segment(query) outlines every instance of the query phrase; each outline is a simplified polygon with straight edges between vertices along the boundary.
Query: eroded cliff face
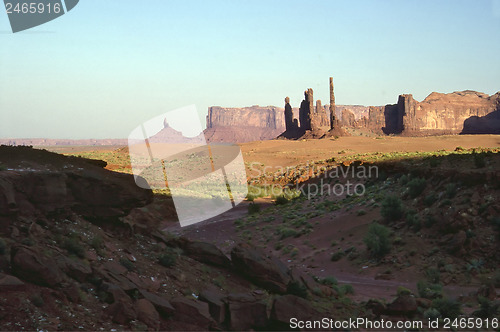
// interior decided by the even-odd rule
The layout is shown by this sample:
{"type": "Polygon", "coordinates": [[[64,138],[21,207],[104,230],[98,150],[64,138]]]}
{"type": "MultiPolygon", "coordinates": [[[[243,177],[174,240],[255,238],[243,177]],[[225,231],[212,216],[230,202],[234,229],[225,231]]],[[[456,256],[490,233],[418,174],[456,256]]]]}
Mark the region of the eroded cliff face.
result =
{"type": "MultiPolygon", "coordinates": [[[[398,108],[400,112],[404,112],[402,117],[404,134],[408,135],[419,134],[436,134],[445,133],[456,134],[461,133],[464,129],[464,123],[472,117],[484,117],[493,112],[498,110],[498,105],[500,98],[500,93],[490,96],[486,94],[478,92],[466,90],[464,91],[445,94],[433,92],[420,103],[413,98],[412,95],[401,95],[398,104],[398,108]]],[[[482,128],[469,128],[469,133],[480,133],[482,128]]]]}
{"type": "Polygon", "coordinates": [[[478,92],[467,90],[446,94],[433,92],[421,102],[416,101],[411,94],[404,94],[400,95],[396,104],[390,104],[383,106],[370,106],[368,114],[353,122],[350,115],[346,112],[346,119],[342,119],[343,126],[357,128],[365,128],[377,134],[400,134],[408,136],[418,136],[448,134],[490,134],[500,133],[500,92],[491,96],[478,92]]]}
{"type": "Polygon", "coordinates": [[[252,141],[274,139],[280,134],[285,131],[285,122],[284,109],[272,106],[265,107],[255,106],[240,108],[226,108],[215,106],[209,108],[207,118],[207,128],[204,132],[207,142],[223,142],[240,143],[252,141]]]}
{"type": "MultiPolygon", "coordinates": [[[[336,105],[334,119],[340,127],[351,128],[364,128],[376,134],[398,134],[412,136],[417,136],[447,134],[500,134],[500,92],[492,96],[482,93],[467,90],[446,94],[433,92],[421,102],[416,101],[411,94],[400,95],[396,104],[381,106],[336,105]]],[[[207,129],[205,133],[208,142],[246,142],[250,141],[274,139],[286,130],[285,123],[285,108],[271,106],[265,107],[253,106],[242,108],[232,108],[210,107],[207,119],[207,129]]],[[[307,122],[313,127],[323,128],[329,126],[330,112],[330,106],[317,101],[314,108],[312,104],[312,91],[306,90],[303,106],[312,118],[306,119],[303,111],[303,121],[307,122]]],[[[289,128],[297,128],[301,123],[296,121],[301,116],[298,108],[291,108],[289,97],[284,103],[288,108],[289,128]]]]}
{"type": "Polygon", "coordinates": [[[285,130],[284,109],[272,106],[264,107],[256,106],[240,108],[226,108],[215,106],[209,108],[207,118],[207,128],[222,127],[230,127],[239,126],[265,128],[285,130]]]}

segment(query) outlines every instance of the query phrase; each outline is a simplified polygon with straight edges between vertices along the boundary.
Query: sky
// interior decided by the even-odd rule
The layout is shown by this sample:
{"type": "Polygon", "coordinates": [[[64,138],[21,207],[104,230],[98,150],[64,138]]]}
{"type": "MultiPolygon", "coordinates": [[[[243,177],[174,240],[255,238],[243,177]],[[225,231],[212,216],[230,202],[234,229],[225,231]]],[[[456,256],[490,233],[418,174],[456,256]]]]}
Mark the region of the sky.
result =
{"type": "Polygon", "coordinates": [[[491,94],[500,90],[500,0],[370,0],[313,0],[309,1],[279,0],[176,1],[170,0],[131,1],[127,0],[82,0],[74,9],[55,20],[31,29],[13,34],[5,11],[0,10],[0,138],[126,138],[135,127],[165,112],[194,104],[204,125],[208,106],[241,107],[255,105],[284,107],[284,97],[290,96],[292,106],[298,107],[306,89],[314,88],[314,98],[329,103],[329,77],[334,76],[336,104],[382,105],[396,103],[399,94],[410,93],[420,102],[433,91],[447,93],[469,89],[491,94]]]}

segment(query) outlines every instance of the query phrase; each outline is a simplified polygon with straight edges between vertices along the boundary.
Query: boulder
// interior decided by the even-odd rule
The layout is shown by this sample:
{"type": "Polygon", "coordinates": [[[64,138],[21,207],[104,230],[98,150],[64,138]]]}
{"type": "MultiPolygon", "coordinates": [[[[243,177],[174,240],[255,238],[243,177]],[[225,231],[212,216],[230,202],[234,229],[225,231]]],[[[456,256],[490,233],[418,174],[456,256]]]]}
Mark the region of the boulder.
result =
{"type": "Polygon", "coordinates": [[[417,304],[416,300],[414,296],[410,294],[403,294],[398,296],[394,301],[387,305],[387,313],[392,315],[403,316],[410,316],[414,314],[417,310],[417,304]]]}
{"type": "Polygon", "coordinates": [[[54,287],[60,284],[63,280],[63,274],[54,260],[41,254],[40,251],[35,248],[23,246],[18,246],[11,249],[11,261],[13,274],[22,279],[38,285],[45,286],[54,287]]]}
{"type": "Polygon", "coordinates": [[[312,306],[310,302],[304,299],[294,295],[285,295],[279,297],[275,299],[273,303],[270,317],[274,325],[279,326],[289,326],[290,320],[292,318],[296,318],[304,321],[308,320],[312,320],[319,317],[320,315],[312,306]]]}
{"type": "Polygon", "coordinates": [[[229,326],[230,329],[240,331],[254,329],[262,329],[267,326],[268,322],[267,307],[266,303],[262,300],[255,297],[249,294],[230,294],[225,300],[228,306],[229,326]]]}
{"type": "Polygon", "coordinates": [[[82,261],[76,258],[70,258],[63,255],[59,255],[56,259],[57,266],[65,273],[70,277],[74,279],[79,282],[85,282],[88,276],[92,275],[92,270],[90,266],[86,264],[82,261]]]}
{"type": "Polygon", "coordinates": [[[170,316],[175,312],[175,309],[170,303],[167,299],[144,290],[141,290],[140,293],[144,298],[153,304],[156,309],[161,315],[165,317],[170,316]]]}
{"type": "Polygon", "coordinates": [[[114,303],[108,307],[104,312],[111,317],[112,321],[118,324],[125,325],[131,321],[136,319],[137,317],[132,301],[121,301],[114,303]]]}
{"type": "Polygon", "coordinates": [[[379,316],[386,313],[387,307],[386,305],[379,300],[377,299],[369,299],[365,306],[367,308],[366,309],[370,310],[377,316],[379,316]]]}
{"type": "Polygon", "coordinates": [[[25,283],[13,276],[4,274],[0,274],[0,292],[7,291],[19,291],[24,289],[25,287],[25,283]]]}
{"type": "Polygon", "coordinates": [[[218,248],[214,244],[198,241],[190,241],[188,240],[183,242],[181,246],[187,255],[188,256],[200,262],[221,267],[231,267],[231,262],[227,256],[218,248]]]}
{"type": "Polygon", "coordinates": [[[225,295],[216,292],[208,291],[202,291],[199,296],[199,300],[208,303],[209,307],[209,311],[212,317],[217,323],[221,323],[225,321],[226,311],[225,305],[223,301],[225,297],[225,295]]]}
{"type": "Polygon", "coordinates": [[[288,285],[291,279],[288,273],[288,268],[281,261],[274,257],[267,257],[259,250],[246,244],[240,244],[235,246],[231,252],[231,259],[236,270],[242,275],[251,281],[269,291],[282,294],[286,293],[288,285]]]}
{"type": "Polygon", "coordinates": [[[215,322],[210,315],[209,308],[207,303],[195,300],[191,300],[184,298],[176,298],[170,302],[175,309],[174,315],[172,319],[176,321],[188,323],[197,326],[206,330],[210,328],[215,325],[215,322]]]}
{"type": "Polygon", "coordinates": [[[106,300],[108,303],[127,302],[131,300],[128,294],[122,289],[119,286],[105,282],[100,286],[100,290],[104,292],[107,296],[106,300]]]}
{"type": "Polygon", "coordinates": [[[159,314],[152,303],[145,299],[139,299],[135,304],[135,308],[137,315],[137,319],[139,320],[148,326],[154,329],[158,329],[160,321],[159,314]]]}

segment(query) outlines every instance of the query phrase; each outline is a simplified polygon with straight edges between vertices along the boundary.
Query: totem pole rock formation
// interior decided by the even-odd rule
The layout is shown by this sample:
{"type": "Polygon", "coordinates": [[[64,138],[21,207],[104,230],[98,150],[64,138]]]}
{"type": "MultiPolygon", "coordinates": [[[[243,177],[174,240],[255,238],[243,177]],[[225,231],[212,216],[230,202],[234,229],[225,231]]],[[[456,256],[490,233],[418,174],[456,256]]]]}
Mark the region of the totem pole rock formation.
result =
{"type": "Polygon", "coordinates": [[[292,108],[290,104],[290,98],[286,96],[285,101],[285,109],[284,113],[285,117],[285,127],[287,132],[293,132],[297,131],[298,127],[298,125],[297,121],[294,117],[292,108]]]}
{"type": "Polygon", "coordinates": [[[304,92],[304,99],[301,103],[299,111],[299,115],[300,127],[304,131],[312,129],[311,124],[312,124],[313,106],[314,101],[313,96],[313,89],[310,88],[304,92]]]}
{"type": "Polygon", "coordinates": [[[330,111],[330,129],[333,130],[335,126],[335,110],[336,112],[335,105],[334,86],[333,81],[333,77],[331,77],[329,78],[330,86],[330,107],[329,105],[330,111]]]}

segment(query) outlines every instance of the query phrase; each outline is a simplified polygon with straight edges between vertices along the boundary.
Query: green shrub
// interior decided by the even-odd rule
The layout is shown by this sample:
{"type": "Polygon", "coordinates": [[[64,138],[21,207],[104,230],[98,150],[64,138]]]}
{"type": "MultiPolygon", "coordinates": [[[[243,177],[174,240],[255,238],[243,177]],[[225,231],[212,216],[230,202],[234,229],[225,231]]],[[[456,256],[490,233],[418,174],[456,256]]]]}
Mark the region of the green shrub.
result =
{"type": "Polygon", "coordinates": [[[290,228],[284,227],[280,227],[277,231],[278,235],[280,235],[280,238],[281,240],[289,237],[294,237],[298,236],[299,233],[295,230],[290,228]]]}
{"type": "Polygon", "coordinates": [[[348,294],[354,294],[354,289],[352,285],[348,284],[344,284],[339,287],[339,293],[343,295],[348,294]]]}
{"type": "Polygon", "coordinates": [[[430,167],[434,168],[440,165],[440,161],[438,157],[434,156],[432,157],[431,157],[429,161],[430,167]]]}
{"type": "Polygon", "coordinates": [[[439,283],[440,281],[440,272],[438,268],[433,267],[426,269],[426,276],[429,282],[432,283],[439,283]]]}
{"type": "Polygon", "coordinates": [[[461,304],[455,300],[447,298],[439,298],[432,301],[432,305],[431,307],[435,309],[444,317],[452,319],[457,318],[461,313],[461,304]]]}
{"type": "Polygon", "coordinates": [[[366,211],[362,209],[361,209],[357,211],[357,216],[362,216],[366,214],[366,211]]]}
{"type": "Polygon", "coordinates": [[[424,190],[426,186],[426,180],[423,178],[415,178],[408,182],[409,193],[410,197],[415,198],[419,196],[424,190]]]}
{"type": "Polygon", "coordinates": [[[79,242],[78,238],[71,236],[73,237],[66,238],[63,243],[63,247],[70,253],[75,255],[81,258],[85,258],[85,250],[79,242]]]}
{"type": "Polygon", "coordinates": [[[121,265],[125,267],[128,271],[132,271],[135,270],[135,266],[129,259],[121,257],[119,261],[121,265]]]}
{"type": "Polygon", "coordinates": [[[437,309],[433,308],[428,308],[430,309],[425,310],[423,314],[424,318],[428,320],[434,320],[442,317],[441,314],[437,309]]]}
{"type": "Polygon", "coordinates": [[[421,229],[421,222],[417,212],[412,210],[413,211],[408,211],[405,218],[408,225],[408,226],[412,227],[413,230],[417,232],[421,229]]]}
{"type": "Polygon", "coordinates": [[[399,182],[400,184],[404,186],[405,185],[408,183],[409,179],[410,178],[406,175],[404,175],[400,177],[399,182]]]}
{"type": "Polygon", "coordinates": [[[259,213],[260,211],[260,205],[256,203],[252,202],[248,205],[248,213],[251,214],[259,213]]]}
{"type": "Polygon", "coordinates": [[[171,249],[166,249],[162,255],[158,258],[159,263],[163,266],[167,267],[171,267],[175,265],[176,263],[177,257],[177,253],[176,253],[171,249]]]}
{"type": "Polygon", "coordinates": [[[412,293],[410,289],[409,291],[409,289],[402,286],[399,286],[397,289],[397,294],[398,296],[402,296],[411,295],[412,293]]]}
{"type": "Polygon", "coordinates": [[[392,195],[386,197],[385,198],[382,202],[381,209],[381,214],[386,220],[391,221],[395,221],[400,219],[403,215],[403,209],[401,201],[399,197],[392,195]]]}
{"type": "Polygon", "coordinates": [[[336,278],[332,276],[328,276],[320,280],[320,283],[324,285],[332,286],[333,285],[337,285],[338,283],[337,279],[336,278]]]}
{"type": "Polygon", "coordinates": [[[435,193],[431,193],[425,197],[423,201],[425,205],[429,207],[433,205],[437,200],[437,195],[435,193]]]}
{"type": "Polygon", "coordinates": [[[428,299],[435,299],[441,297],[442,297],[442,285],[440,284],[432,284],[422,280],[417,282],[417,289],[420,297],[428,299]]]}
{"type": "Polygon", "coordinates": [[[94,236],[91,242],[91,246],[95,249],[98,250],[103,248],[104,244],[104,242],[101,236],[97,235],[95,236],[94,236]]]}
{"type": "Polygon", "coordinates": [[[369,226],[368,232],[364,239],[364,242],[372,255],[377,258],[380,258],[384,256],[390,251],[391,245],[389,237],[390,232],[388,228],[384,226],[377,223],[374,223],[369,226]]]}
{"type": "Polygon", "coordinates": [[[331,259],[331,261],[335,261],[334,262],[338,261],[344,256],[344,252],[339,250],[339,251],[336,252],[332,254],[331,259]]]}
{"type": "Polygon", "coordinates": [[[288,203],[290,201],[283,195],[281,195],[276,198],[275,203],[277,205],[284,205],[288,203]]]}
{"type": "Polygon", "coordinates": [[[298,296],[303,298],[307,298],[308,294],[307,289],[303,284],[297,281],[292,281],[288,284],[287,289],[287,293],[290,294],[298,296]]]}
{"type": "Polygon", "coordinates": [[[480,305],[480,309],[473,312],[474,316],[486,319],[487,318],[494,318],[499,316],[500,312],[500,301],[490,301],[489,299],[482,297],[478,297],[478,301],[480,305]]]}

